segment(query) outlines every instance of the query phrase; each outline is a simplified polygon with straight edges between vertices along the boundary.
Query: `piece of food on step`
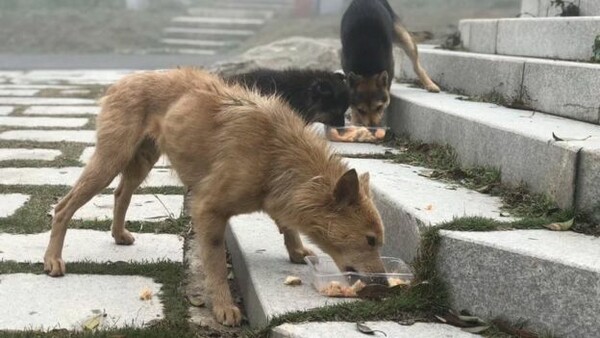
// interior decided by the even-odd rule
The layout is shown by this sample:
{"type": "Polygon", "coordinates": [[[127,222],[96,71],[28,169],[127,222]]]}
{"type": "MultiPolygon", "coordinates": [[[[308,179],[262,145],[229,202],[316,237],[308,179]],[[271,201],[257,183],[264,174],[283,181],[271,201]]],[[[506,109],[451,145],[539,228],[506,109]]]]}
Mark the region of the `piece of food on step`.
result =
{"type": "Polygon", "coordinates": [[[147,287],[145,287],[140,293],[140,299],[146,301],[151,300],[153,295],[153,293],[151,289],[147,287]]]}
{"type": "Polygon", "coordinates": [[[388,282],[390,287],[393,287],[401,285],[405,286],[409,286],[411,283],[411,281],[410,280],[406,280],[399,278],[390,277],[389,279],[388,277],[388,282]]]}
{"type": "Polygon", "coordinates": [[[294,276],[288,276],[284,282],[285,285],[293,286],[297,286],[302,284],[302,280],[298,277],[294,276]]]}
{"type": "Polygon", "coordinates": [[[339,142],[350,142],[373,143],[384,141],[387,133],[387,128],[371,128],[355,126],[346,127],[328,128],[327,133],[327,137],[330,141],[339,142]]]}
{"type": "Polygon", "coordinates": [[[357,297],[357,293],[361,291],[366,285],[366,284],[359,280],[351,286],[343,286],[340,282],[334,281],[330,282],[327,286],[319,291],[324,295],[330,297],[334,297],[353,298],[357,297]]]}

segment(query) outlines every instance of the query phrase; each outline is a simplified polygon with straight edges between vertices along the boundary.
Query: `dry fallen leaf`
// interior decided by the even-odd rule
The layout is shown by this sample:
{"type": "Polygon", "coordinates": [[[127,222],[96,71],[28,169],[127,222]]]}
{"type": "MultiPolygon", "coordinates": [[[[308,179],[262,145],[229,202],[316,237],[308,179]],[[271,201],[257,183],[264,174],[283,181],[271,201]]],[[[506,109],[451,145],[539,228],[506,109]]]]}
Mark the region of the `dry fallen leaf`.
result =
{"type": "Polygon", "coordinates": [[[153,296],[153,293],[151,289],[147,287],[145,287],[140,293],[140,299],[146,301],[151,300],[153,296]]]}
{"type": "Polygon", "coordinates": [[[489,329],[491,327],[488,325],[484,325],[486,326],[481,326],[465,328],[461,328],[463,329],[461,330],[469,333],[476,334],[481,333],[489,329]]]}
{"type": "Polygon", "coordinates": [[[102,313],[100,314],[96,314],[90,317],[83,322],[82,327],[86,330],[93,330],[99,328],[103,321],[106,316],[106,314],[102,313]]]}
{"type": "Polygon", "coordinates": [[[426,206],[425,209],[427,211],[432,211],[434,208],[432,204],[430,204],[426,206]]]}
{"type": "Polygon", "coordinates": [[[359,322],[356,323],[357,327],[357,330],[362,333],[368,335],[375,335],[376,332],[378,332],[382,334],[386,337],[387,337],[387,334],[385,332],[378,330],[373,330],[369,327],[363,323],[359,322]]]}
{"type": "Polygon", "coordinates": [[[204,300],[201,296],[197,295],[190,295],[192,296],[187,296],[187,299],[190,304],[191,305],[195,307],[203,307],[205,306],[205,302],[204,300]]]}
{"type": "Polygon", "coordinates": [[[559,222],[546,225],[544,225],[544,227],[554,231],[566,231],[570,230],[574,223],[574,218],[570,220],[565,222],[559,222]]]}
{"type": "Polygon", "coordinates": [[[297,286],[302,284],[302,280],[298,277],[294,276],[288,276],[284,282],[285,285],[293,286],[297,286]]]}

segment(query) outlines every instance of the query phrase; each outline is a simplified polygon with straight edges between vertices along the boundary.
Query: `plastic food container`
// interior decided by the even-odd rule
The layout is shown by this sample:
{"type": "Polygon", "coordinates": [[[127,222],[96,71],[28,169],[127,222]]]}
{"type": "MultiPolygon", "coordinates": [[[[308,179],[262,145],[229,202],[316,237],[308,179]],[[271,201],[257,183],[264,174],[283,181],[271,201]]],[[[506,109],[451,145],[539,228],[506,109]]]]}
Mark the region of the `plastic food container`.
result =
{"type": "Polygon", "coordinates": [[[364,274],[353,272],[340,272],[332,258],[328,256],[306,256],[305,260],[311,271],[312,284],[318,292],[326,296],[335,297],[354,297],[357,295],[332,295],[328,293],[332,285],[338,285],[345,290],[350,288],[360,280],[365,285],[375,283],[371,281],[381,280],[383,277],[389,281],[400,282],[407,285],[414,280],[414,275],[408,265],[402,259],[387,257],[381,257],[387,273],[368,274],[364,274]]]}
{"type": "Polygon", "coordinates": [[[392,138],[392,133],[388,127],[363,127],[357,126],[333,127],[325,126],[325,132],[326,136],[329,141],[338,142],[347,142],[370,143],[377,143],[387,141],[392,138]]]}

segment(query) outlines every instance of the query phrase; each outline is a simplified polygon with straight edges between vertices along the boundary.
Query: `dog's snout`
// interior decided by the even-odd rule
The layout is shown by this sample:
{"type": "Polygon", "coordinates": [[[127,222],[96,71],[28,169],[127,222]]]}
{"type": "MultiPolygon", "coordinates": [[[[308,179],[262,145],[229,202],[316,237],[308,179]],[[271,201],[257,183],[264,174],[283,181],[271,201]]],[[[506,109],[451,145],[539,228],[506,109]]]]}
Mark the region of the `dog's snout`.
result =
{"type": "Polygon", "coordinates": [[[389,285],[388,279],[382,276],[372,276],[374,277],[369,277],[367,281],[366,280],[367,284],[377,284],[386,286],[390,286],[389,285]]]}

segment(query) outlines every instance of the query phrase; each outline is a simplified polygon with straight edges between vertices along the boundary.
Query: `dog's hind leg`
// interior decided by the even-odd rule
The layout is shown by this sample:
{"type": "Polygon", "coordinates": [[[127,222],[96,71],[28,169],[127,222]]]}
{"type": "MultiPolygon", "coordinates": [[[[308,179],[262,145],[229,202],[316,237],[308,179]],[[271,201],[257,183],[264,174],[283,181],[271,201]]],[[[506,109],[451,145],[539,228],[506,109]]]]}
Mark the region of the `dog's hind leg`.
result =
{"type": "Polygon", "coordinates": [[[395,22],[394,27],[395,34],[398,42],[405,52],[413,64],[413,68],[426,90],[438,93],[440,89],[431,79],[420,63],[417,46],[414,42],[410,34],[402,24],[398,22],[395,22]]]}
{"type": "Polygon", "coordinates": [[[81,176],[69,193],[59,204],[55,209],[49,243],[44,258],[44,270],[51,276],[62,276],[66,271],[64,262],[62,259],[62,250],[68,224],[75,212],[97,194],[110,184],[120,171],[118,167],[114,165],[114,159],[102,157],[95,153],[89,163],[85,168],[81,176]],[[106,166],[106,162],[113,162],[112,166],[106,166]]]}
{"type": "Polygon", "coordinates": [[[122,173],[121,180],[114,194],[115,199],[113,221],[111,228],[112,235],[116,243],[120,245],[130,245],[134,243],[134,238],[129,231],[125,229],[125,216],[131,200],[132,194],[144,180],[160,156],[160,153],[153,140],[145,139],[130,162],[126,166],[122,173]]]}

